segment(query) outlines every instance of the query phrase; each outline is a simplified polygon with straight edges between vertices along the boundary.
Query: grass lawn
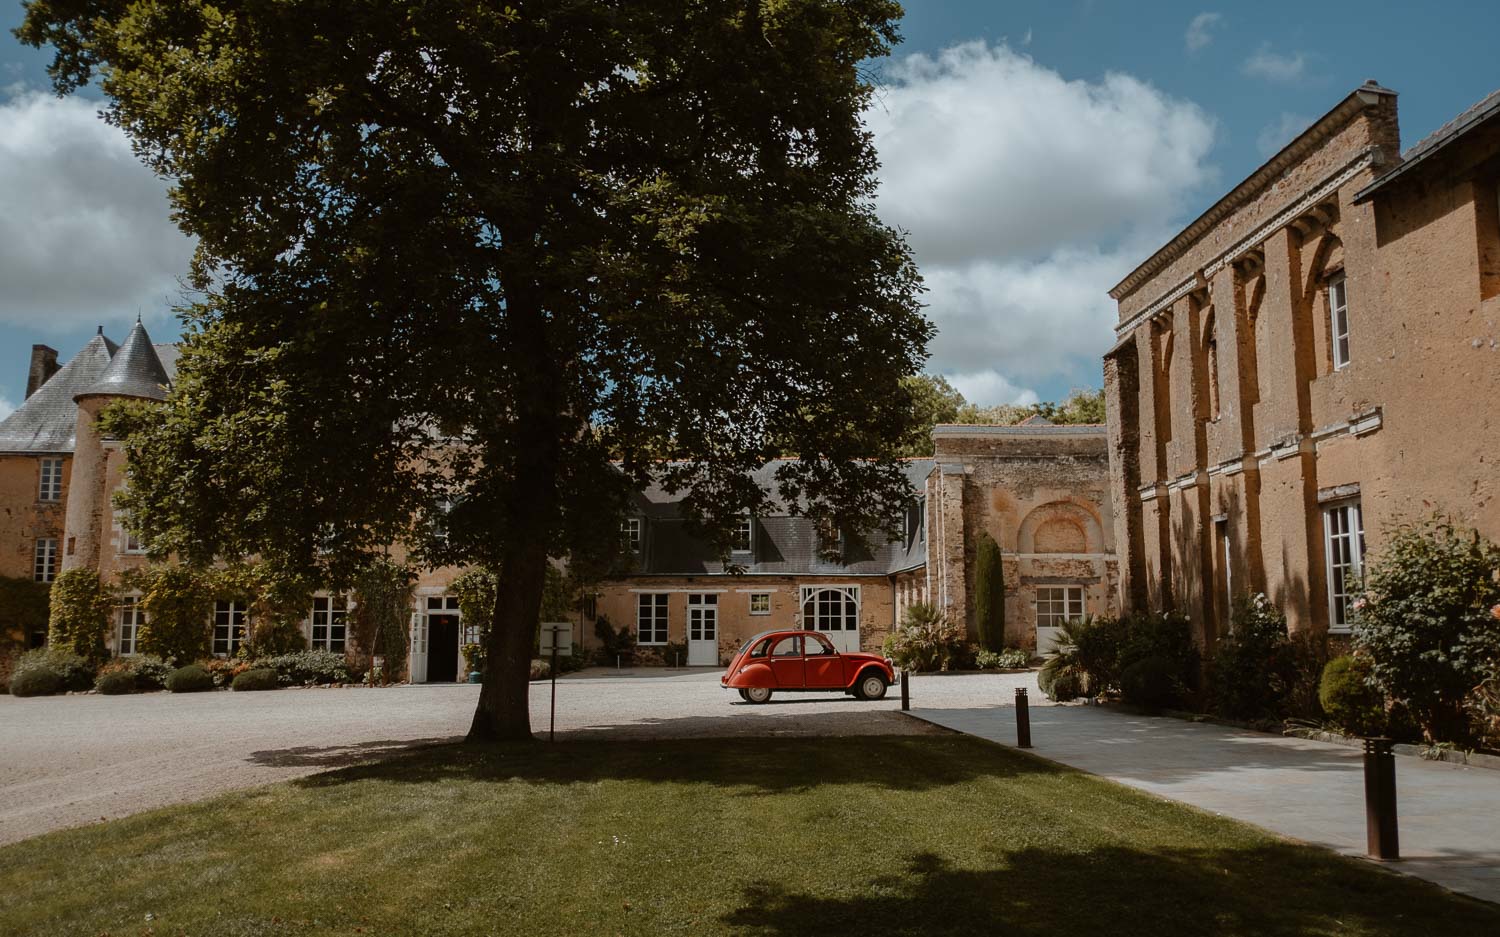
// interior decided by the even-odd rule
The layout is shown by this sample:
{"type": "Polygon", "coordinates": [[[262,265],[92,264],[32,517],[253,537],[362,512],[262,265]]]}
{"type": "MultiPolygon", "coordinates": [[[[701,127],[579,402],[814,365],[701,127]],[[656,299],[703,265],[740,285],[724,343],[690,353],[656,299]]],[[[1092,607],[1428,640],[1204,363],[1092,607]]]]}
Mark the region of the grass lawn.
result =
{"type": "Polygon", "coordinates": [[[38,838],[0,849],[0,932],[7,934],[155,935],[342,934],[609,934],[920,935],[1500,934],[1500,910],[1354,860],[1303,847],[965,736],[593,742],[474,749],[448,748],[38,838]]]}

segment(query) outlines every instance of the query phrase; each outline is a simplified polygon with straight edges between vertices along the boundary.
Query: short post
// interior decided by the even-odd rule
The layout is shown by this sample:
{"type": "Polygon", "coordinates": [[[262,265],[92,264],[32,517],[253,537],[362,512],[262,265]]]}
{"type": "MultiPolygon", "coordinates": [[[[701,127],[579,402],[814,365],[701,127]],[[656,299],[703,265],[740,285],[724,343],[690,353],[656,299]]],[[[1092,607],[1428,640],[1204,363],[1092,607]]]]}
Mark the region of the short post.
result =
{"type": "Polygon", "coordinates": [[[901,697],[901,707],[902,711],[910,711],[910,700],[909,683],[910,675],[908,671],[902,670],[900,673],[901,697]]]}
{"type": "Polygon", "coordinates": [[[1016,723],[1017,729],[1017,748],[1032,748],[1029,720],[1029,702],[1026,688],[1018,687],[1015,691],[1016,723]]]}
{"type": "Polygon", "coordinates": [[[1396,861],[1400,859],[1399,851],[1393,740],[1388,737],[1364,738],[1364,773],[1367,822],[1367,853],[1370,858],[1385,861],[1396,861]]]}
{"type": "Polygon", "coordinates": [[[555,741],[555,727],[556,693],[558,646],[557,641],[558,632],[552,632],[553,644],[551,651],[550,678],[551,686],[551,704],[549,722],[549,742],[555,741]]]}
{"type": "Polygon", "coordinates": [[[617,671],[621,670],[621,655],[617,653],[617,671]]]}

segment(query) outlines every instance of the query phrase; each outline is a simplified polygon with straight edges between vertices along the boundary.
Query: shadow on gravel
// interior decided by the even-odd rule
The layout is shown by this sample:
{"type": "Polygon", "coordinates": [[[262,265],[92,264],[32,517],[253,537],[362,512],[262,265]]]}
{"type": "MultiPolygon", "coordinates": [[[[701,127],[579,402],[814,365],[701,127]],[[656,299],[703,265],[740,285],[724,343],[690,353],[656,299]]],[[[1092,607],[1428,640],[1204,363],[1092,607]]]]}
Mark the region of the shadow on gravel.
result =
{"type": "Polygon", "coordinates": [[[367,780],[430,784],[453,780],[571,784],[623,780],[749,788],[749,794],[788,792],[843,784],[914,792],[942,788],[983,778],[1007,778],[1060,773],[1064,769],[958,735],[786,738],[560,741],[556,743],[433,746],[404,757],[308,776],[291,783],[316,789],[367,780]]]}
{"type": "Polygon", "coordinates": [[[399,755],[406,755],[425,748],[460,743],[463,737],[454,736],[407,740],[379,740],[341,746],[316,747],[306,746],[252,752],[247,760],[251,763],[262,766],[295,768],[302,767],[316,767],[333,768],[346,767],[384,759],[399,755]]]}

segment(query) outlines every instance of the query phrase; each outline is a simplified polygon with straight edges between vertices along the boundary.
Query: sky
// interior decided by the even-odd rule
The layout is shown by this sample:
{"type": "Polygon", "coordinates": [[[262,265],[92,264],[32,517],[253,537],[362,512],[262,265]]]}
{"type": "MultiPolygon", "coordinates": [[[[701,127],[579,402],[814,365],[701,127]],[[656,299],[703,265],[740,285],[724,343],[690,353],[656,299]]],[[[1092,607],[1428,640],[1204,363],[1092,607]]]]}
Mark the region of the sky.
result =
{"type": "MultiPolygon", "coordinates": [[[[906,232],[927,285],[927,313],[939,328],[927,370],[947,376],[971,401],[985,405],[1061,398],[1074,388],[1097,387],[1116,312],[1107,290],[1190,221],[1367,78],[1398,91],[1403,148],[1412,144],[1500,85],[1493,38],[1500,33],[1500,4],[1493,2],[1398,3],[1379,0],[1233,4],[1089,0],[907,0],[902,44],[872,68],[880,87],[867,117],[882,163],[877,207],[883,219],[906,232]]],[[[23,398],[31,344],[45,342],[71,357],[100,326],[118,342],[139,313],[158,342],[179,333],[170,306],[179,299],[192,245],[168,220],[167,185],[140,166],[122,135],[97,118],[98,99],[53,97],[45,71],[50,54],[21,46],[9,32],[24,16],[19,0],[0,0],[0,418],[23,398]]]]}

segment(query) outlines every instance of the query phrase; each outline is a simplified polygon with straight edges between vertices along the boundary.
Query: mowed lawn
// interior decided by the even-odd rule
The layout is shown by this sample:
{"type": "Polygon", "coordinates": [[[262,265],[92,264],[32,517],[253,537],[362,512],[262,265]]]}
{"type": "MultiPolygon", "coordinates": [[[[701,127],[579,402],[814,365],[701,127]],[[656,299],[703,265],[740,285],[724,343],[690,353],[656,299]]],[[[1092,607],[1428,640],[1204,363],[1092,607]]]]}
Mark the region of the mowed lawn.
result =
{"type": "Polygon", "coordinates": [[[1500,934],[1500,909],[1326,851],[1294,844],[964,736],[541,743],[484,749],[436,748],[393,762],[351,769],[30,840],[0,850],[0,931],[9,934],[153,935],[366,934],[612,934],[919,935],[1500,934]]]}

